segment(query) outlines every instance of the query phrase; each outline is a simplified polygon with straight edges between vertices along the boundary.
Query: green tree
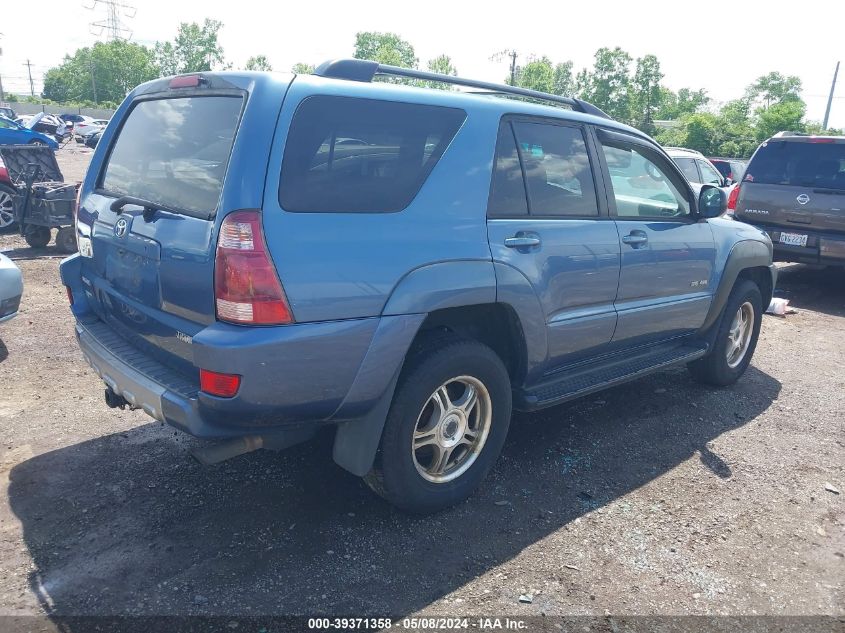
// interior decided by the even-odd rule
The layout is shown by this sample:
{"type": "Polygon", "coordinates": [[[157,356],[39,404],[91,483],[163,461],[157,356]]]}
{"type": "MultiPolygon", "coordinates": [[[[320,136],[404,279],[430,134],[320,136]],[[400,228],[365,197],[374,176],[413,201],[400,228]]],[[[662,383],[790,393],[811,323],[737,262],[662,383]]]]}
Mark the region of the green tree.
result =
{"type": "Polygon", "coordinates": [[[575,80],[573,76],[573,64],[571,60],[565,62],[556,64],[554,69],[553,86],[552,93],[557,95],[566,96],[575,96],[575,80]]]}
{"type": "Polygon", "coordinates": [[[802,121],[805,113],[806,107],[802,100],[788,100],[776,103],[765,109],[758,111],[758,118],[755,131],[757,140],[762,141],[781,131],[799,131],[803,129],[802,121]]]}
{"type": "Polygon", "coordinates": [[[245,70],[254,71],[272,71],[272,67],[265,55],[259,55],[248,58],[245,66],[245,70]]]}
{"type": "Polygon", "coordinates": [[[130,90],[139,84],[159,76],[151,50],[141,45],[121,40],[107,42],[98,42],[93,46],[79,49],[72,55],[67,55],[61,64],[48,70],[45,74],[43,96],[47,99],[59,102],[80,102],[101,103],[109,101],[120,102],[130,90]]]}
{"type": "Polygon", "coordinates": [[[713,155],[721,142],[721,137],[719,133],[718,120],[715,114],[707,112],[700,112],[685,116],[685,121],[687,138],[685,147],[699,151],[706,155],[713,155]]]}
{"type": "Polygon", "coordinates": [[[721,131],[722,140],[716,152],[720,156],[744,158],[750,156],[757,145],[753,124],[750,117],[750,103],[744,98],[727,102],[721,108],[718,115],[718,126],[721,131]]]}
{"type": "Polygon", "coordinates": [[[551,61],[548,57],[544,56],[538,59],[533,59],[524,66],[518,68],[516,75],[516,86],[548,93],[554,92],[555,69],[551,61]]]}
{"type": "Polygon", "coordinates": [[[413,46],[397,34],[371,31],[356,33],[354,57],[358,59],[365,59],[375,61],[379,63],[409,68],[417,68],[418,61],[413,46]]]}
{"type": "MultiPolygon", "coordinates": [[[[427,61],[427,67],[428,71],[444,75],[457,76],[457,70],[453,65],[451,59],[448,55],[443,54],[427,61]]],[[[419,84],[425,87],[448,90],[454,89],[453,85],[440,82],[434,82],[424,81],[419,84]]]]}
{"type": "Polygon", "coordinates": [[[756,103],[762,107],[767,108],[774,104],[786,101],[800,101],[801,81],[798,76],[785,76],[778,72],[771,72],[760,77],[746,89],[746,98],[749,102],[756,103]]]}
{"type": "Polygon", "coordinates": [[[185,73],[208,71],[225,65],[224,51],[218,40],[219,31],[223,27],[222,22],[206,18],[201,26],[197,22],[189,23],[181,23],[176,37],[173,42],[157,42],[154,49],[155,61],[159,68],[161,76],[166,76],[185,73]]]}
{"type": "Polygon", "coordinates": [[[603,110],[612,117],[621,121],[628,121],[630,114],[630,66],[632,59],[630,55],[619,47],[613,49],[601,48],[595,53],[594,67],[592,71],[583,70],[576,79],[577,88],[582,97],[603,110]]]}
{"type": "Polygon", "coordinates": [[[648,134],[652,134],[654,130],[653,120],[660,107],[662,93],[660,83],[663,77],[657,57],[653,55],[647,55],[636,60],[636,68],[631,88],[631,120],[648,134]]]}
{"type": "Polygon", "coordinates": [[[315,70],[315,66],[299,62],[292,67],[291,72],[298,74],[313,74],[315,70]]]}
{"type": "Polygon", "coordinates": [[[654,117],[655,119],[666,120],[670,120],[679,119],[685,115],[692,114],[696,112],[709,103],[709,98],[704,90],[692,90],[688,88],[681,88],[676,94],[667,88],[660,87],[660,105],[654,117]]]}

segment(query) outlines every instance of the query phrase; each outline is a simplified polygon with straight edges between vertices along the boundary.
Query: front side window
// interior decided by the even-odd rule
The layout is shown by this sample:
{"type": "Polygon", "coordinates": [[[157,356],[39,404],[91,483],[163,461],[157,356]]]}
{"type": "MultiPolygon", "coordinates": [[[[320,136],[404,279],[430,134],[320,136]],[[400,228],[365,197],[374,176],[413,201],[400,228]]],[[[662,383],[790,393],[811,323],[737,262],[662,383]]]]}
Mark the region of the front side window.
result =
{"type": "Polygon", "coordinates": [[[719,172],[715,169],[706,161],[702,160],[698,161],[703,183],[708,184],[712,184],[718,186],[722,186],[723,179],[719,172]]]}
{"type": "Polygon", "coordinates": [[[335,96],[316,96],[304,99],[294,115],[287,138],[281,172],[279,200],[283,209],[293,212],[391,212],[403,210],[414,198],[465,120],[465,111],[455,108],[335,96]]]}
{"type": "Polygon", "coordinates": [[[690,206],[678,183],[673,182],[668,165],[664,165],[657,154],[633,144],[606,144],[602,147],[609,171],[618,217],[671,218],[689,216],[690,206]]]}

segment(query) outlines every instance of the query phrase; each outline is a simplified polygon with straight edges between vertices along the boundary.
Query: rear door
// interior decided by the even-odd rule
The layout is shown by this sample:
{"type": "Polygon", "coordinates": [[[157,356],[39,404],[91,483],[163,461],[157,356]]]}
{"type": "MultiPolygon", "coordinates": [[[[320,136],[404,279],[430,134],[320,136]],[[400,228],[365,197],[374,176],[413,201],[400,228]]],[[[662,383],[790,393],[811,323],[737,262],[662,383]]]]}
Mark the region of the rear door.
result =
{"type": "Polygon", "coordinates": [[[517,269],[528,279],[537,294],[544,312],[548,336],[548,370],[593,353],[610,344],[616,324],[616,314],[613,304],[618,285],[620,248],[616,229],[596,195],[596,157],[582,126],[563,122],[525,118],[504,119],[499,130],[493,179],[488,207],[488,237],[494,261],[517,269]]]}
{"type": "Polygon", "coordinates": [[[225,206],[223,189],[247,97],[247,92],[229,87],[222,90],[175,90],[148,95],[131,104],[121,119],[119,131],[106,148],[103,143],[91,168],[99,171],[86,181],[79,213],[80,252],[84,255],[82,272],[88,298],[96,314],[125,339],[162,362],[189,375],[193,373],[190,337],[215,319],[213,279],[215,226],[218,213],[225,206]]]}
{"type": "Polygon", "coordinates": [[[789,246],[818,248],[816,237],[808,236],[806,230],[840,233],[845,233],[845,140],[807,137],[787,140],[774,139],[762,144],[753,157],[744,175],[736,210],[737,218],[778,228],[772,234],[773,241],[789,246]]]}
{"type": "Polygon", "coordinates": [[[702,325],[712,298],[715,246],[710,224],[697,221],[692,191],[672,162],[647,141],[624,133],[601,130],[598,135],[606,181],[610,183],[608,194],[612,214],[615,218],[621,242],[621,270],[615,306],[618,314],[618,323],[613,340],[622,345],[637,345],[690,333],[702,325]]]}

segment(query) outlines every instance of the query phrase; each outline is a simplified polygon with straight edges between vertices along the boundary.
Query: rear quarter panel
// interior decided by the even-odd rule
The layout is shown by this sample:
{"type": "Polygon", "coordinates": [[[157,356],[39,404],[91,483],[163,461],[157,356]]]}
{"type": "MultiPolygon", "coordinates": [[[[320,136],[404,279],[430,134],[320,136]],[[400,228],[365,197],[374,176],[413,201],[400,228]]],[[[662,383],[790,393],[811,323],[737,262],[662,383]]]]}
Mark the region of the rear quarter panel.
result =
{"type": "MultiPolygon", "coordinates": [[[[382,314],[390,296],[407,276],[417,294],[439,285],[437,274],[413,272],[439,262],[488,262],[491,270],[478,278],[478,285],[489,288],[484,297],[491,300],[495,297],[491,257],[486,237],[486,208],[499,112],[481,105],[468,110],[465,122],[415,198],[403,211],[392,213],[292,213],[281,209],[278,195],[286,135],[297,106],[305,97],[317,94],[355,96],[456,107],[455,100],[447,92],[431,91],[423,96],[411,91],[406,98],[396,86],[325,81],[315,77],[297,77],[291,86],[281,112],[271,153],[264,199],[264,228],[268,245],[297,322],[369,317],[382,314]]],[[[407,296],[393,304],[392,314],[427,310],[432,308],[407,296]]]]}

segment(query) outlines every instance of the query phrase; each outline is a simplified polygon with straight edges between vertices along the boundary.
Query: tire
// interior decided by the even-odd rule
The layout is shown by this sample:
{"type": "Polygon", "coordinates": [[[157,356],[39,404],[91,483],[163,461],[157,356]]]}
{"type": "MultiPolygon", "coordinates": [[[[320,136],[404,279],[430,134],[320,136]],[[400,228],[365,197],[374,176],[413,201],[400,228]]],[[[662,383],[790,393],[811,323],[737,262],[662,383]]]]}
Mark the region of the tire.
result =
{"type": "Polygon", "coordinates": [[[24,238],[28,245],[33,248],[44,248],[49,244],[51,237],[51,232],[50,228],[45,226],[27,225],[24,231],[24,238]]]}
{"type": "Polygon", "coordinates": [[[15,207],[14,200],[15,190],[7,185],[0,184],[0,234],[5,234],[13,232],[17,227],[17,223],[15,217],[15,207]]]}
{"type": "Polygon", "coordinates": [[[399,380],[385,425],[375,466],[364,479],[375,492],[397,507],[416,514],[432,513],[465,500],[481,483],[498,457],[507,435],[512,409],[511,385],[508,373],[500,358],[488,347],[478,342],[448,336],[430,341],[410,356],[399,380]],[[466,404],[470,386],[476,395],[475,404],[466,404]]]}
{"type": "Polygon", "coordinates": [[[756,347],[762,320],[762,297],[758,286],[750,280],[739,280],[730,293],[721,317],[712,349],[707,356],[688,364],[688,368],[693,378],[702,383],[718,386],[725,386],[735,383],[748,367],[756,347]],[[743,329],[739,320],[745,319],[746,325],[743,329]]]}
{"type": "Polygon", "coordinates": [[[63,253],[73,253],[77,251],[77,242],[74,227],[65,227],[58,230],[55,239],[56,246],[63,253]]]}

